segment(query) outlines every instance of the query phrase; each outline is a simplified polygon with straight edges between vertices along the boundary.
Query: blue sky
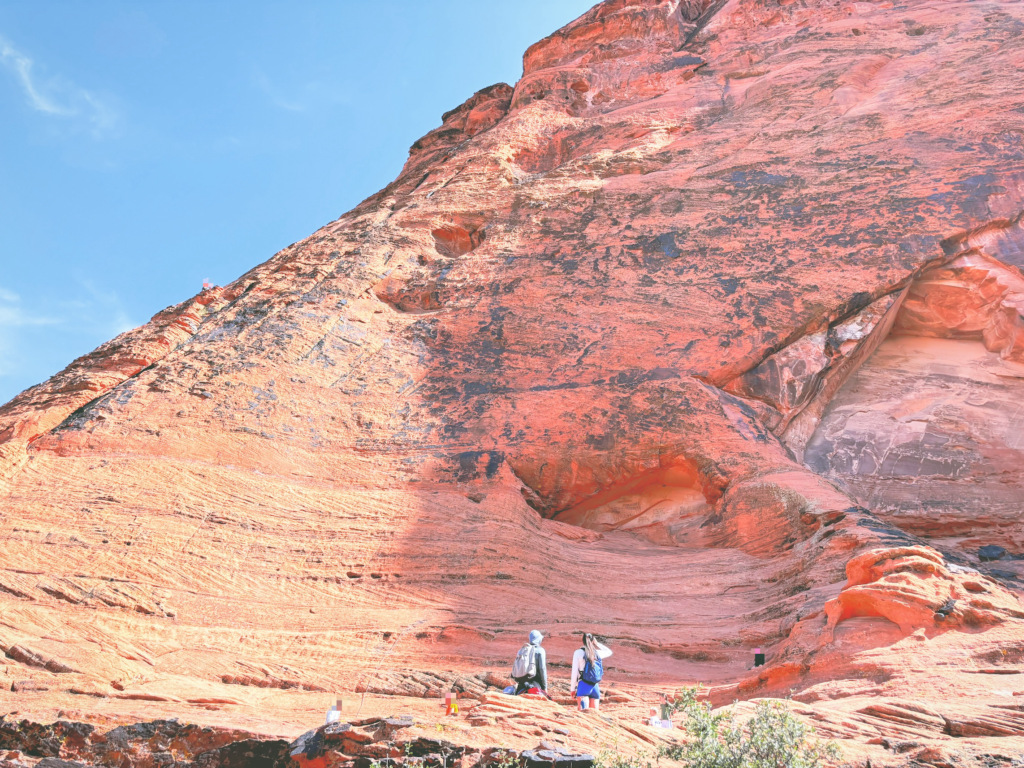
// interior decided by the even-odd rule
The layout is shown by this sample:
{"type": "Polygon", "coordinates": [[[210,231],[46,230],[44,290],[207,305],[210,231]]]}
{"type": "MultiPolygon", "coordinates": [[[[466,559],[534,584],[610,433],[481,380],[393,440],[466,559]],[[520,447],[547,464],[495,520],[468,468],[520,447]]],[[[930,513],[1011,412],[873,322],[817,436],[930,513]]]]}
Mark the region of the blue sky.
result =
{"type": "Polygon", "coordinates": [[[354,206],[397,176],[412,142],[439,124],[441,115],[481,88],[503,80],[513,85],[521,73],[521,54],[531,44],[584,12],[597,0],[518,0],[512,4],[463,0],[288,2],[5,0],[0,6],[0,404],[58,371],[76,357],[201,290],[204,277],[221,286],[354,206]]]}

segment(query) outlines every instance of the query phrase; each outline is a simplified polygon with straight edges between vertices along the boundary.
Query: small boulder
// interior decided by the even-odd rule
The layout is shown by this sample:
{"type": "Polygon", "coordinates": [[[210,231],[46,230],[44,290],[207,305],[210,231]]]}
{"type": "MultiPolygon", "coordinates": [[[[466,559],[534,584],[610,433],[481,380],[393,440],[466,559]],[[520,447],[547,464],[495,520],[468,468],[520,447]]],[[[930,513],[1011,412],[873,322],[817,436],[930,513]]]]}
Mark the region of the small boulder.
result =
{"type": "Polygon", "coordinates": [[[934,617],[936,621],[944,621],[955,609],[957,600],[953,599],[949,599],[940,607],[935,612],[934,617]]]}
{"type": "Polygon", "coordinates": [[[404,715],[400,716],[387,718],[383,721],[381,738],[392,738],[398,732],[406,728],[410,728],[415,724],[412,715],[404,715]]]}
{"type": "Polygon", "coordinates": [[[12,681],[10,690],[15,693],[34,692],[44,692],[50,690],[49,686],[41,682],[30,680],[12,681]]]}
{"type": "Polygon", "coordinates": [[[593,755],[587,754],[572,754],[563,748],[547,749],[540,748],[524,751],[521,755],[524,762],[524,768],[593,768],[595,759],[593,755]]]}
{"type": "Polygon", "coordinates": [[[575,754],[571,753],[562,746],[555,746],[543,740],[536,750],[528,750],[521,755],[525,768],[593,768],[594,762],[594,755],[575,754]]]}
{"type": "Polygon", "coordinates": [[[978,552],[978,556],[981,562],[987,562],[1005,559],[1010,555],[1005,548],[995,545],[987,545],[979,548],[978,552]]]}
{"type": "Polygon", "coordinates": [[[488,671],[481,676],[482,681],[487,685],[502,689],[509,685],[511,679],[509,677],[507,673],[503,675],[493,671],[488,671]]]}

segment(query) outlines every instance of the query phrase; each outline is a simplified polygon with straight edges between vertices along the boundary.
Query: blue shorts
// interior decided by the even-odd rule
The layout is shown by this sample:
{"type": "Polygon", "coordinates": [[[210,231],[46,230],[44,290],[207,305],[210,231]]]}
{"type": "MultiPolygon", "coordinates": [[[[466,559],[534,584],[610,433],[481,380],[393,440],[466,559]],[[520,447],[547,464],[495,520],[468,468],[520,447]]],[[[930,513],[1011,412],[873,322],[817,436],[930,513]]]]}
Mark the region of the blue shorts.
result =
{"type": "Polygon", "coordinates": [[[592,684],[581,680],[578,681],[576,695],[579,698],[585,698],[600,699],[600,695],[599,684],[596,683],[592,684]]]}

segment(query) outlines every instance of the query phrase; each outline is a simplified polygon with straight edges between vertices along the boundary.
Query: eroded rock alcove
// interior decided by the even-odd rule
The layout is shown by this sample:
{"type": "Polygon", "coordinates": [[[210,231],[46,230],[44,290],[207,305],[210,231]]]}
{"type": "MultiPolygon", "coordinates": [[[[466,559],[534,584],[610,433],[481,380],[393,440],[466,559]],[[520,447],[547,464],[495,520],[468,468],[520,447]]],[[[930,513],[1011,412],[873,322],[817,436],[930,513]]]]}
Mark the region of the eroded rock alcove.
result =
{"type": "Polygon", "coordinates": [[[556,515],[554,520],[598,531],[630,531],[659,544],[698,546],[702,543],[702,528],[713,509],[702,492],[699,475],[693,467],[685,465],[675,465],[668,468],[646,473],[625,484],[605,490],[570,509],[556,515]]]}

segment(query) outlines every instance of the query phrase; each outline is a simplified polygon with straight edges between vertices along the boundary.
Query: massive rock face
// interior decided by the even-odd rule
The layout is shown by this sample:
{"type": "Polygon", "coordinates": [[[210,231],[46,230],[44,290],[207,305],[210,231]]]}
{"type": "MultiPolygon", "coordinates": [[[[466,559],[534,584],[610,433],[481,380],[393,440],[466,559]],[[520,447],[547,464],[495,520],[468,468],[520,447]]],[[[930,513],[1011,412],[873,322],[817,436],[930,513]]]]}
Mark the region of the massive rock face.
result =
{"type": "MultiPolygon", "coordinates": [[[[1024,334],[1024,119],[1019,84],[1024,62],[1024,9],[1017,3],[835,3],[806,0],[608,0],[526,52],[522,80],[481,90],[414,145],[399,179],[358,207],[225,287],[208,291],[101,348],[0,409],[0,501],[5,532],[0,640],[18,674],[54,663],[120,711],[140,696],[242,712],[264,688],[304,689],[282,711],[309,712],[333,689],[432,696],[461,674],[492,686],[529,628],[545,630],[551,657],[568,656],[584,628],[608,637],[622,685],[718,682],[722,699],[798,689],[809,702],[886,694],[997,696],[970,674],[936,677],[908,658],[971,666],[1024,642],[1014,568],[981,566],[974,551],[982,543],[1024,554],[1019,426],[1024,334]],[[751,647],[767,647],[772,664],[749,678],[751,647]]],[[[877,724],[835,734],[864,741],[886,731],[877,724]]]]}

